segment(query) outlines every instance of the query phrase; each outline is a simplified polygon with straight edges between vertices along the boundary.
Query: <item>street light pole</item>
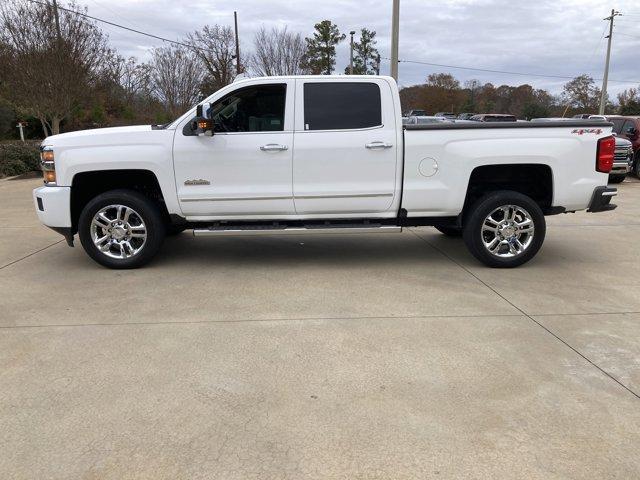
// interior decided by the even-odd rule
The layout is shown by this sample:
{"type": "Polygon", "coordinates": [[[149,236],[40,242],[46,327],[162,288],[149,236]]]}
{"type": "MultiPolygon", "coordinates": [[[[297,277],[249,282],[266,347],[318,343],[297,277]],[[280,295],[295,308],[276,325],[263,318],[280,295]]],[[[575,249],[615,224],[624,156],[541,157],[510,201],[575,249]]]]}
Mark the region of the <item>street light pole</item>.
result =
{"type": "Polygon", "coordinates": [[[353,76],[353,59],[354,41],[354,37],[355,31],[350,31],[350,53],[349,74],[353,76]]]}
{"type": "Polygon", "coordinates": [[[603,19],[609,21],[609,30],[607,50],[605,65],[605,69],[603,79],[599,109],[599,115],[604,115],[605,111],[605,107],[607,94],[607,87],[609,70],[610,60],[611,47],[612,43],[613,25],[614,18],[621,14],[613,9],[612,8],[610,16],[603,19]]]}
{"type": "Polygon", "coordinates": [[[399,32],[399,4],[400,0],[393,0],[392,24],[391,47],[391,59],[390,74],[397,82],[398,78],[398,54],[399,32]]]}

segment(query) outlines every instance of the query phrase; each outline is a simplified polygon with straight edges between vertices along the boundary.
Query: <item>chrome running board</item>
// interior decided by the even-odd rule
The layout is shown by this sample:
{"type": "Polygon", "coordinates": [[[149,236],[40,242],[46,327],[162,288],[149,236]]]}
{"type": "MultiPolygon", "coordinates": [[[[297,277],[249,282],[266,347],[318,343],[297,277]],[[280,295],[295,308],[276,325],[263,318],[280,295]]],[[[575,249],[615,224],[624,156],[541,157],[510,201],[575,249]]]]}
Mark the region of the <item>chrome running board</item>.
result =
{"type": "Polygon", "coordinates": [[[281,228],[265,227],[261,228],[251,227],[244,227],[226,228],[216,227],[205,229],[193,229],[193,236],[243,236],[266,235],[297,235],[320,234],[352,234],[375,233],[402,233],[402,226],[396,226],[348,227],[313,227],[291,227],[281,228]]]}

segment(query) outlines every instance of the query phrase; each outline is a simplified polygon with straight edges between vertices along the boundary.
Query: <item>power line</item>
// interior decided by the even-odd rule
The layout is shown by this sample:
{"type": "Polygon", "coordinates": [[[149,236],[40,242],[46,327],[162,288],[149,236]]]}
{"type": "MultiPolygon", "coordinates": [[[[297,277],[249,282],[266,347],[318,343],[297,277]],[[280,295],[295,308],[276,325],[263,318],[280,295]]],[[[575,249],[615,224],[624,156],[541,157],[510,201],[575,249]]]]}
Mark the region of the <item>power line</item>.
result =
{"type": "MultiPolygon", "coordinates": [[[[162,37],[125,26],[109,21],[67,8],[58,6],[58,10],[61,10],[99,22],[104,23],[119,28],[135,33],[153,38],[173,44],[178,45],[197,50],[208,51],[207,49],[202,48],[192,45],[162,37]]],[[[49,6],[48,4],[37,0],[27,0],[29,2],[45,6],[49,6]]]]}
{"type": "Polygon", "coordinates": [[[591,55],[589,56],[589,60],[587,61],[587,65],[590,64],[594,57],[597,52],[599,51],[602,41],[605,37],[606,29],[606,24],[602,32],[597,44],[591,55]]]}
{"type": "MultiPolygon", "coordinates": [[[[530,73],[507,71],[483,68],[462,66],[420,61],[399,59],[398,62],[440,67],[476,71],[490,73],[504,74],[522,76],[528,76],[544,78],[553,78],[566,80],[567,79],[571,80],[576,77],[563,75],[530,73]]],[[[635,84],[640,83],[640,80],[616,80],[608,79],[612,82],[623,83],[631,83],[635,84]]],[[[600,81],[603,78],[594,78],[594,80],[600,81]]],[[[386,60],[391,60],[387,57],[380,57],[386,60]]]]}
{"type": "Polygon", "coordinates": [[[91,2],[97,6],[98,6],[104,10],[108,10],[108,11],[122,20],[133,28],[137,28],[138,26],[122,15],[119,14],[119,13],[108,6],[101,3],[96,0],[90,0],[91,2]]]}
{"type": "MultiPolygon", "coordinates": [[[[398,59],[398,63],[408,63],[445,68],[449,68],[482,72],[521,76],[544,78],[552,78],[566,80],[576,78],[571,76],[517,72],[475,67],[462,66],[412,60],[406,60],[398,59]]],[[[61,10],[122,29],[169,43],[203,51],[209,51],[206,49],[156,35],[132,28],[80,12],[59,6],[57,8],[61,10]]],[[[610,82],[636,84],[640,82],[639,80],[617,80],[609,79],[610,82]]],[[[32,3],[46,6],[50,6],[46,3],[38,0],[26,0],[32,3]]],[[[618,34],[636,38],[636,36],[620,33],[618,34]]],[[[379,57],[390,62],[391,59],[387,57],[379,57]]],[[[593,78],[597,81],[601,81],[603,78],[593,78]]]]}
{"type": "Polygon", "coordinates": [[[640,40],[640,36],[636,35],[633,35],[621,32],[617,32],[617,35],[620,35],[633,38],[639,38],[640,40]]]}

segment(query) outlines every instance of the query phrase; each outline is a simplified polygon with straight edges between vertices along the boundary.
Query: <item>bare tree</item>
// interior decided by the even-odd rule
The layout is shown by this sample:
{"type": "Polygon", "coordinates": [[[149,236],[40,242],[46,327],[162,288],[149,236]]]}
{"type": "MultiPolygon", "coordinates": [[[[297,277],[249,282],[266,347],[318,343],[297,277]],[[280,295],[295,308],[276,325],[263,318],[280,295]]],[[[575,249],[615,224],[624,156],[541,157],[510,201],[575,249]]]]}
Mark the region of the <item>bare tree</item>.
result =
{"type": "Polygon", "coordinates": [[[188,35],[188,42],[193,48],[194,53],[203,66],[206,72],[201,88],[204,94],[209,94],[233,82],[236,75],[236,68],[234,63],[235,53],[235,38],[233,30],[229,27],[216,25],[211,26],[207,25],[200,31],[196,31],[188,35]]]}
{"type": "Polygon", "coordinates": [[[154,93],[165,106],[168,113],[174,118],[179,116],[200,99],[200,88],[203,78],[203,70],[192,50],[182,46],[171,46],[154,49],[152,64],[152,80],[154,93]]]}
{"type": "Polygon", "coordinates": [[[254,35],[254,48],[255,52],[250,58],[249,64],[252,71],[261,76],[288,75],[308,74],[308,70],[302,66],[306,50],[306,45],[301,35],[288,32],[286,27],[282,29],[273,28],[268,32],[264,26],[254,35]]]}
{"type": "Polygon", "coordinates": [[[68,119],[76,108],[86,103],[90,95],[90,86],[94,83],[103,63],[109,52],[105,36],[96,25],[85,17],[75,14],[82,11],[74,2],[59,10],[59,38],[55,26],[53,8],[49,5],[18,0],[4,4],[0,8],[0,49],[4,52],[2,75],[11,101],[24,113],[37,117],[41,122],[45,136],[50,132],[56,134],[60,132],[60,125],[63,120],[68,119]]]}
{"type": "Polygon", "coordinates": [[[151,74],[152,68],[150,64],[144,63],[138,63],[135,57],[130,57],[127,59],[119,55],[114,55],[109,63],[106,74],[111,80],[115,84],[119,86],[123,94],[123,99],[125,103],[131,103],[136,97],[148,94],[151,89],[151,74]]]}

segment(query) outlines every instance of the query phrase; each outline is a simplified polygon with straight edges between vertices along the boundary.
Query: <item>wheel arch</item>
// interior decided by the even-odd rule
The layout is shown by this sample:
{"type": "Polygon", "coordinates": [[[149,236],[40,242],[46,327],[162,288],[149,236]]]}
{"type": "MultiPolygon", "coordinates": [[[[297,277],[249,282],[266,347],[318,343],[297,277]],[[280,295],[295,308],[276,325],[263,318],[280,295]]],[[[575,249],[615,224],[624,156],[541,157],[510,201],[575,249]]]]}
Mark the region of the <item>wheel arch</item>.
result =
{"type": "Polygon", "coordinates": [[[115,169],[113,170],[96,170],[76,173],[73,177],[71,184],[71,196],[70,203],[72,230],[77,231],[79,217],[82,210],[90,200],[107,191],[118,189],[128,189],[140,193],[153,200],[157,205],[165,221],[170,221],[170,218],[163,193],[156,175],[153,171],[142,169],[115,169]]]}
{"type": "Polygon", "coordinates": [[[514,191],[530,197],[538,204],[545,214],[552,213],[554,190],[553,170],[548,164],[494,164],[478,166],[471,173],[468,181],[463,212],[484,195],[493,191],[506,190],[514,191]]]}

